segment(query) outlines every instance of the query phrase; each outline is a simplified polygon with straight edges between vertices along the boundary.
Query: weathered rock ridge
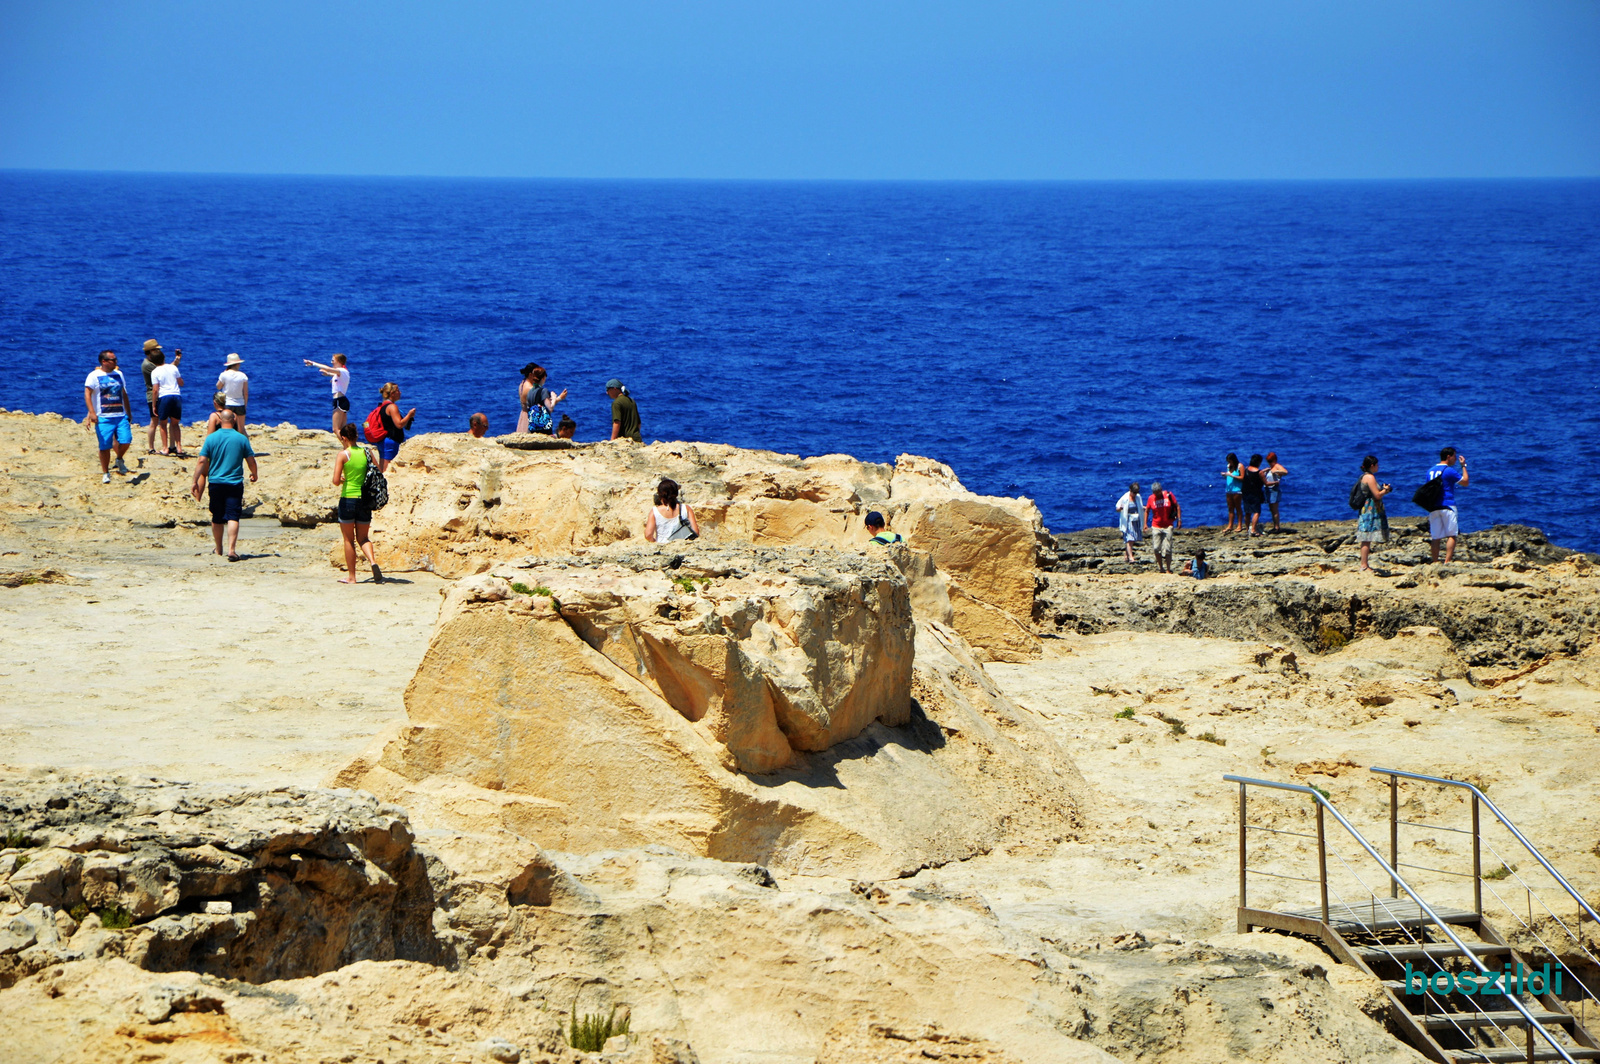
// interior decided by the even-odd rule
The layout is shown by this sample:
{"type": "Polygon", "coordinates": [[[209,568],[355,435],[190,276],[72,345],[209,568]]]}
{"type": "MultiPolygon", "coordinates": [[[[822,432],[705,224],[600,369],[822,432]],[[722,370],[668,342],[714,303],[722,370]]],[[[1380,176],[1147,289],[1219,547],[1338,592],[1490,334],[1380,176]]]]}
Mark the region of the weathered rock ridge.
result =
{"type": "Polygon", "coordinates": [[[546,556],[637,540],[658,479],[673,477],[699,519],[705,543],[864,549],[866,511],[879,509],[916,550],[926,552],[946,579],[954,627],[985,655],[1007,661],[1036,657],[1039,649],[1030,628],[1040,548],[1048,545],[1037,508],[1029,500],[978,496],[966,489],[946,465],[904,454],[891,466],[836,455],[808,458],[698,443],[596,444],[553,450],[525,450],[461,436],[427,435],[409,439],[389,474],[391,503],[373,522],[380,562],[394,569],[427,568],[450,577],[481,572],[497,560],[522,552],[546,556]]]}
{"type": "Polygon", "coordinates": [[[1068,835],[1078,826],[1078,773],[1032,717],[999,694],[958,633],[931,619],[913,623],[906,577],[888,558],[817,548],[697,547],[681,552],[623,547],[565,559],[527,559],[460,582],[446,600],[432,643],[407,692],[408,727],[337,776],[334,782],[435,811],[441,822],[460,824],[484,814],[545,847],[578,852],[660,843],[688,853],[803,870],[886,876],[967,857],[999,845],[1041,845],[1068,835]]]}
{"type": "Polygon", "coordinates": [[[270,792],[235,791],[142,779],[99,780],[13,775],[0,780],[5,822],[13,842],[26,846],[0,858],[0,899],[21,907],[0,943],[0,987],[53,962],[115,955],[151,971],[192,970],[253,982],[318,974],[364,959],[438,960],[444,955],[432,931],[433,900],[424,859],[413,849],[411,832],[402,812],[365,796],[288,788],[270,792]]]}

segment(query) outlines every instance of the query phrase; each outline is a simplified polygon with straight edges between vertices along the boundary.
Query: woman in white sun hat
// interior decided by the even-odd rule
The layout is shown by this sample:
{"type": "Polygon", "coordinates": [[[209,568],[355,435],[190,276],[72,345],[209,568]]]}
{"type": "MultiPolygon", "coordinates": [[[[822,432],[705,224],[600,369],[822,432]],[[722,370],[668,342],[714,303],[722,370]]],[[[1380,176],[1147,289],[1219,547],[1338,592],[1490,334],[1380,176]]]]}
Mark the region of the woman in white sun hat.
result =
{"type": "Polygon", "coordinates": [[[216,390],[223,393],[226,408],[236,415],[236,429],[246,436],[245,423],[249,394],[249,381],[247,375],[239,368],[244,362],[238,353],[230,353],[227,357],[224,370],[219,377],[216,384],[216,390]]]}

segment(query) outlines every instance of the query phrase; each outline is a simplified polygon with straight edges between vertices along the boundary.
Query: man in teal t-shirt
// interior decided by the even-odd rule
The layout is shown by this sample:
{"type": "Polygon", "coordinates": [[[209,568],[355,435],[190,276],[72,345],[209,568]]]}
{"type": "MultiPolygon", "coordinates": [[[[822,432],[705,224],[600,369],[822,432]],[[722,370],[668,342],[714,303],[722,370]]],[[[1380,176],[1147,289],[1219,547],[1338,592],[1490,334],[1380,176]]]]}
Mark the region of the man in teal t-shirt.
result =
{"type": "Polygon", "coordinates": [[[209,501],[216,555],[224,555],[224,530],[227,535],[226,555],[229,561],[238,561],[237,540],[242,509],[244,465],[248,465],[250,482],[257,482],[258,470],[255,457],[248,438],[236,430],[237,418],[232,410],[224,410],[220,415],[221,427],[207,436],[199,453],[192,486],[192,495],[198,502],[209,480],[209,501]]]}

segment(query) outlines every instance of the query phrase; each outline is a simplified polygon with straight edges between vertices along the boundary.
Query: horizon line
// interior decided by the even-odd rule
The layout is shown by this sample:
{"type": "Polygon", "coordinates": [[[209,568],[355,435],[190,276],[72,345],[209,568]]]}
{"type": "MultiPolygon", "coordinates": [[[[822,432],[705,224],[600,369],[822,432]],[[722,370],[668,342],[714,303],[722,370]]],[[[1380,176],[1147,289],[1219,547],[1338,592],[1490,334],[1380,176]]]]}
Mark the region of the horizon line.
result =
{"type": "Polygon", "coordinates": [[[282,171],[110,169],[0,166],[0,175],[55,175],[149,177],[322,179],[331,180],[392,180],[560,183],[667,184],[821,184],[844,185],[880,184],[957,185],[1131,184],[1152,185],[1209,184],[1377,184],[1583,182],[1600,180],[1600,174],[1463,176],[1257,177],[783,177],[579,176],[282,171]]]}

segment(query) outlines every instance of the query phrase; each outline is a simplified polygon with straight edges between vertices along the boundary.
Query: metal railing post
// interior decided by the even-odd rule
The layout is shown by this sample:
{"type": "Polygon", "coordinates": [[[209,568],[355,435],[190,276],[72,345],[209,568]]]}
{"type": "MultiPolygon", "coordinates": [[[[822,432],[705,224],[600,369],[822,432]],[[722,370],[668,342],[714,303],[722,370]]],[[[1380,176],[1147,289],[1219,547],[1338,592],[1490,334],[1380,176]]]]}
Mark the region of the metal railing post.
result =
{"type": "Polygon", "coordinates": [[[1322,921],[1324,925],[1329,925],[1329,896],[1327,870],[1324,817],[1324,807],[1319,801],[1316,805],[1317,813],[1317,834],[1321,899],[1322,921]]]}
{"type": "MultiPolygon", "coordinates": [[[[1390,861],[1391,867],[1398,868],[1398,818],[1397,795],[1397,778],[1391,774],[1389,787],[1390,793],[1390,861]]],[[[1398,882],[1391,876],[1391,898],[1398,898],[1398,882]]]]}
{"type": "Polygon", "coordinates": [[[1475,911],[1480,918],[1483,916],[1481,852],[1480,845],[1480,810],[1478,796],[1474,793],[1471,800],[1474,895],[1475,911]]]}
{"type": "MultiPolygon", "coordinates": [[[[1239,869],[1238,906],[1241,913],[1247,906],[1247,829],[1246,786],[1242,781],[1239,785],[1239,869]]],[[[1241,914],[1238,921],[1238,932],[1247,934],[1251,929],[1241,914]]]]}

